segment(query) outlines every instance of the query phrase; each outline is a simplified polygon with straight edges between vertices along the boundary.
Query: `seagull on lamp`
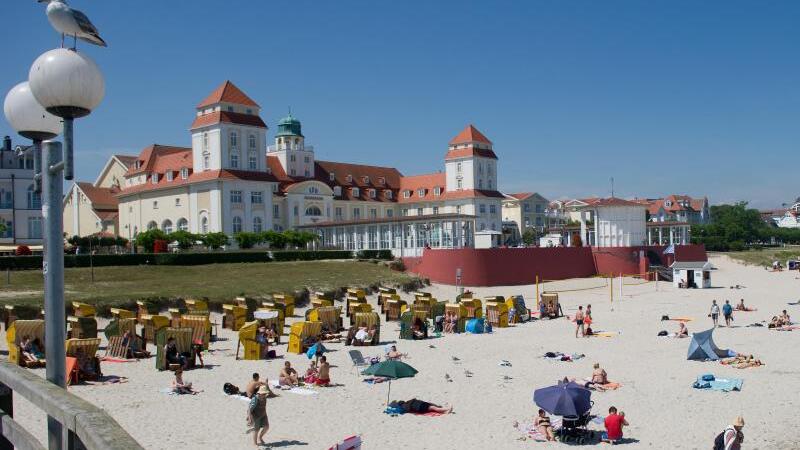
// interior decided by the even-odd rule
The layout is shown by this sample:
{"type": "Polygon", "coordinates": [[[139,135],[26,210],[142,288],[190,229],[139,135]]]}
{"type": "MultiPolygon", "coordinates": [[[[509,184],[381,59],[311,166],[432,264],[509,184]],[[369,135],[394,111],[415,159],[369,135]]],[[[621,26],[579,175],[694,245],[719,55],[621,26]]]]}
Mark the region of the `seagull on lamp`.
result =
{"type": "Polygon", "coordinates": [[[39,3],[47,3],[46,13],[49,21],[56,30],[61,33],[61,46],[63,49],[65,35],[74,37],[73,51],[76,47],[77,43],[77,38],[98,46],[107,47],[106,42],[100,37],[99,32],[86,15],[80,11],[70,8],[64,0],[38,0],[39,3]]]}

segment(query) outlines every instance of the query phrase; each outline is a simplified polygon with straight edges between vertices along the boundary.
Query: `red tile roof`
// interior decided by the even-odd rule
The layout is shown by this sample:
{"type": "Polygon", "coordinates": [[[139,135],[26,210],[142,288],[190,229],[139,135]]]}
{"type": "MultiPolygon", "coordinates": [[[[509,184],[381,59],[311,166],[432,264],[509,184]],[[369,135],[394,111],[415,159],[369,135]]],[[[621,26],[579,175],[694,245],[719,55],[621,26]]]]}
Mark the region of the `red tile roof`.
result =
{"type": "Polygon", "coordinates": [[[76,183],[79,188],[86,196],[92,204],[93,209],[97,210],[104,209],[110,209],[115,210],[118,206],[118,202],[116,195],[120,190],[114,187],[110,188],[95,187],[92,183],[84,182],[78,182],[76,183]]]}
{"type": "Polygon", "coordinates": [[[264,172],[222,169],[224,170],[209,170],[201,172],[190,172],[188,178],[184,179],[179,176],[175,176],[172,181],[167,181],[166,177],[160,177],[158,182],[154,185],[149,178],[145,183],[123,188],[117,195],[119,197],[142,192],[166,189],[219,179],[252,181],[273,182],[279,181],[271,173],[264,172]]]}
{"type": "Polygon", "coordinates": [[[448,200],[458,199],[473,198],[505,198],[504,194],[498,191],[486,190],[461,190],[459,191],[452,191],[444,193],[443,199],[448,200]]]}
{"type": "Polygon", "coordinates": [[[142,163],[138,169],[131,163],[128,168],[126,176],[153,171],[157,162],[160,158],[175,154],[188,155],[189,161],[188,165],[191,167],[191,148],[171,146],[166,146],[157,144],[153,144],[145,148],[136,159],[142,163]]]}
{"type": "Polygon", "coordinates": [[[118,215],[118,210],[95,210],[94,212],[100,219],[105,221],[109,220],[113,220],[117,218],[119,214],[118,215]]]}
{"type": "Polygon", "coordinates": [[[512,197],[518,200],[524,200],[534,195],[534,193],[526,192],[528,193],[515,193],[507,194],[507,196],[512,197]]]}
{"type": "Polygon", "coordinates": [[[268,128],[262,119],[257,115],[248,114],[225,111],[215,111],[210,113],[204,114],[196,117],[190,127],[191,130],[220,123],[227,123],[264,128],[268,128]]]}
{"type": "Polygon", "coordinates": [[[439,172],[437,173],[402,177],[400,181],[400,189],[398,199],[398,203],[411,203],[425,201],[438,201],[444,199],[446,183],[445,173],[439,172]],[[434,188],[439,187],[441,191],[439,196],[434,195],[434,188]],[[418,189],[424,189],[422,198],[418,194],[418,189]],[[411,192],[409,198],[405,198],[405,191],[411,192]]]}
{"type": "Polygon", "coordinates": [[[491,144],[491,142],[478,130],[471,124],[470,124],[449,142],[450,145],[462,144],[476,142],[491,144]]]}
{"type": "Polygon", "coordinates": [[[227,80],[216,88],[211,94],[198,104],[197,108],[201,108],[222,102],[249,106],[260,107],[242,91],[230,81],[227,80]]]}
{"type": "Polygon", "coordinates": [[[494,159],[498,159],[495,153],[490,149],[486,149],[476,148],[470,145],[470,146],[463,148],[458,148],[452,149],[447,152],[445,156],[445,160],[449,160],[477,156],[494,159]]]}
{"type": "Polygon", "coordinates": [[[604,198],[596,199],[590,202],[585,208],[607,207],[626,206],[636,206],[645,208],[645,206],[639,203],[618,198],[614,197],[604,198]]]}

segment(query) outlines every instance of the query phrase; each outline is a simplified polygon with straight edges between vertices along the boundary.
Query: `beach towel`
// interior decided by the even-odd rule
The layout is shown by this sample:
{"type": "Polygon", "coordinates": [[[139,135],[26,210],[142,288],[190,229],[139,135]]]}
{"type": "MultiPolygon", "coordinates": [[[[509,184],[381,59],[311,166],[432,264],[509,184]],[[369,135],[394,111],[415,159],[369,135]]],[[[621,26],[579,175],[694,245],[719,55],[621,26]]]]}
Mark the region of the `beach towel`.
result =
{"type": "Polygon", "coordinates": [[[110,375],[108,376],[104,376],[97,380],[89,381],[90,380],[85,381],[85,384],[90,385],[106,385],[113,384],[128,383],[128,377],[122,377],[114,375],[110,375]]]}
{"type": "MultiPolygon", "coordinates": [[[[542,442],[547,442],[546,436],[541,433],[538,428],[533,425],[533,423],[518,423],[515,427],[518,431],[522,432],[526,437],[535,441],[542,442]]],[[[562,421],[560,417],[551,417],[551,425],[555,431],[561,427],[562,421]]]]}
{"type": "Polygon", "coordinates": [[[277,380],[270,380],[269,382],[270,386],[274,388],[279,389],[284,392],[287,392],[299,395],[309,396],[312,395],[317,395],[317,392],[313,390],[300,387],[293,387],[290,389],[285,389],[281,386],[277,380]]]}
{"type": "Polygon", "coordinates": [[[66,357],[66,366],[65,370],[66,376],[66,383],[69,387],[73,382],[77,382],[77,358],[71,357],[66,357]]]}
{"type": "Polygon", "coordinates": [[[696,389],[706,389],[724,392],[737,391],[741,391],[743,384],[743,379],[732,379],[714,378],[710,380],[708,375],[700,375],[693,384],[692,387],[696,389]]]}
{"type": "Polygon", "coordinates": [[[105,356],[100,358],[101,362],[120,363],[124,363],[135,362],[139,361],[136,359],[124,359],[114,358],[105,356]]]}
{"type": "Polygon", "coordinates": [[[591,337],[599,337],[608,338],[616,336],[620,333],[617,332],[597,331],[598,332],[594,332],[590,335],[587,336],[591,337]]]}
{"type": "Polygon", "coordinates": [[[409,414],[418,416],[435,417],[441,416],[445,414],[444,413],[429,411],[429,412],[421,413],[417,413],[413,412],[409,414]]]}
{"type": "Polygon", "coordinates": [[[670,321],[684,322],[688,322],[693,321],[693,318],[687,317],[679,317],[675,318],[672,318],[666,319],[670,321]]]}
{"type": "Polygon", "coordinates": [[[792,325],[788,326],[784,326],[775,328],[771,328],[771,330],[778,331],[791,331],[796,329],[800,329],[800,325],[792,325]]]}
{"type": "MultiPolygon", "coordinates": [[[[605,390],[614,390],[618,389],[622,386],[621,383],[610,381],[606,382],[608,383],[602,384],[598,384],[599,386],[605,390]]],[[[591,382],[591,378],[584,378],[585,383],[586,382],[591,382]]]]}
{"type": "Polygon", "coordinates": [[[571,355],[559,352],[547,352],[543,357],[548,360],[559,361],[571,362],[585,357],[585,354],[571,354],[571,355]]]}

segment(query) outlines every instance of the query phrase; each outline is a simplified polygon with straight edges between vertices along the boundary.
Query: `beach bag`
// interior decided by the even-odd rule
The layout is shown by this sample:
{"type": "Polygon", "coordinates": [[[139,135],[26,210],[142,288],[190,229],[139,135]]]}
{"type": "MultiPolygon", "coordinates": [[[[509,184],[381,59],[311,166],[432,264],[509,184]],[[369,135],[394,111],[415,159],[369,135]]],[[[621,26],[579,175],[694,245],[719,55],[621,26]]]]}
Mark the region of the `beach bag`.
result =
{"type": "Polygon", "coordinates": [[[268,350],[267,355],[267,359],[273,359],[277,357],[276,351],[274,350],[268,350]]]}
{"type": "Polygon", "coordinates": [[[724,437],[727,431],[732,429],[734,429],[730,427],[726,427],[723,431],[716,436],[714,441],[714,445],[713,449],[716,450],[724,450],[725,444],[724,439],[725,441],[724,437]]]}
{"type": "Polygon", "coordinates": [[[544,355],[544,357],[549,358],[554,358],[556,357],[556,353],[552,352],[546,352],[544,355]]]}
{"type": "Polygon", "coordinates": [[[661,320],[662,321],[666,321],[670,320],[669,316],[667,315],[662,315],[661,320]]]}
{"type": "Polygon", "coordinates": [[[240,392],[238,387],[230,383],[226,382],[225,384],[224,382],[223,390],[225,394],[230,395],[236,395],[240,392]]]}
{"type": "Polygon", "coordinates": [[[668,336],[668,332],[665,330],[663,330],[658,333],[658,336],[668,336]]]}

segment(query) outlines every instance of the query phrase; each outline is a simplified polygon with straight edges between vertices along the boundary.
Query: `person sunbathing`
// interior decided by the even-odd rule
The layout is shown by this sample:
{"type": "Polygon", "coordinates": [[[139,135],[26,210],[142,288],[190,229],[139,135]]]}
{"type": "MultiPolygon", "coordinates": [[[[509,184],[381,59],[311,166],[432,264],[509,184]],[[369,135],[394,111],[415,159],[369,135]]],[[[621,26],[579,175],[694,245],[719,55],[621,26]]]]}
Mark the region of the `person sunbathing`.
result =
{"type": "Polygon", "coordinates": [[[178,368],[175,372],[175,377],[172,382],[172,389],[174,393],[181,394],[187,394],[196,395],[200,392],[193,389],[192,383],[188,383],[183,380],[182,376],[183,372],[183,368],[178,368]]]}
{"type": "Polygon", "coordinates": [[[326,387],[330,385],[330,365],[327,361],[326,355],[325,357],[324,355],[320,357],[319,371],[318,376],[314,383],[314,384],[318,386],[322,386],[326,387]]]}
{"type": "Polygon", "coordinates": [[[424,414],[429,412],[433,412],[443,414],[448,414],[453,412],[453,407],[446,408],[442,406],[416,399],[415,397],[407,401],[394,401],[389,404],[390,407],[402,409],[401,410],[405,413],[424,414]]]}
{"type": "Polygon", "coordinates": [[[534,425],[541,435],[542,434],[549,441],[555,441],[554,431],[550,421],[550,418],[543,409],[538,409],[538,416],[534,420],[534,425]]]}
{"type": "Polygon", "coordinates": [[[279,375],[279,385],[284,386],[299,386],[298,374],[295,369],[291,367],[291,363],[289,361],[285,361],[284,367],[281,371],[279,375]]]}
{"type": "Polygon", "coordinates": [[[747,308],[744,303],[744,299],[740,299],[740,303],[739,303],[735,306],[735,310],[740,311],[751,311],[751,309],[747,308]]]}
{"type": "Polygon", "coordinates": [[[180,365],[184,369],[189,369],[189,361],[188,356],[190,355],[186,352],[182,353],[178,351],[176,343],[174,337],[169,337],[166,344],[164,349],[166,361],[169,364],[176,364],[180,365]]]}
{"type": "Polygon", "coordinates": [[[748,359],[753,359],[753,355],[748,355],[743,354],[727,359],[721,360],[720,363],[724,365],[733,365],[741,363],[748,361],[748,359]]]}
{"type": "Polygon", "coordinates": [[[675,336],[677,338],[685,338],[689,336],[689,332],[684,322],[679,322],[679,329],[675,336]]]}
{"type": "Polygon", "coordinates": [[[753,355],[749,355],[747,358],[742,361],[731,365],[738,369],[743,369],[753,367],[758,367],[764,364],[759,360],[754,358],[753,355]]]}
{"type": "Polygon", "coordinates": [[[781,316],[779,317],[783,324],[784,325],[791,325],[791,320],[786,310],[783,310],[781,316]]]}
{"type": "Polygon", "coordinates": [[[314,384],[318,378],[319,373],[316,362],[312,360],[309,367],[306,372],[304,379],[304,382],[308,384],[314,384]]]}
{"type": "Polygon", "coordinates": [[[607,373],[604,369],[600,367],[599,363],[594,363],[593,368],[594,369],[592,374],[591,381],[592,384],[596,384],[603,385],[608,383],[607,373]]]}

